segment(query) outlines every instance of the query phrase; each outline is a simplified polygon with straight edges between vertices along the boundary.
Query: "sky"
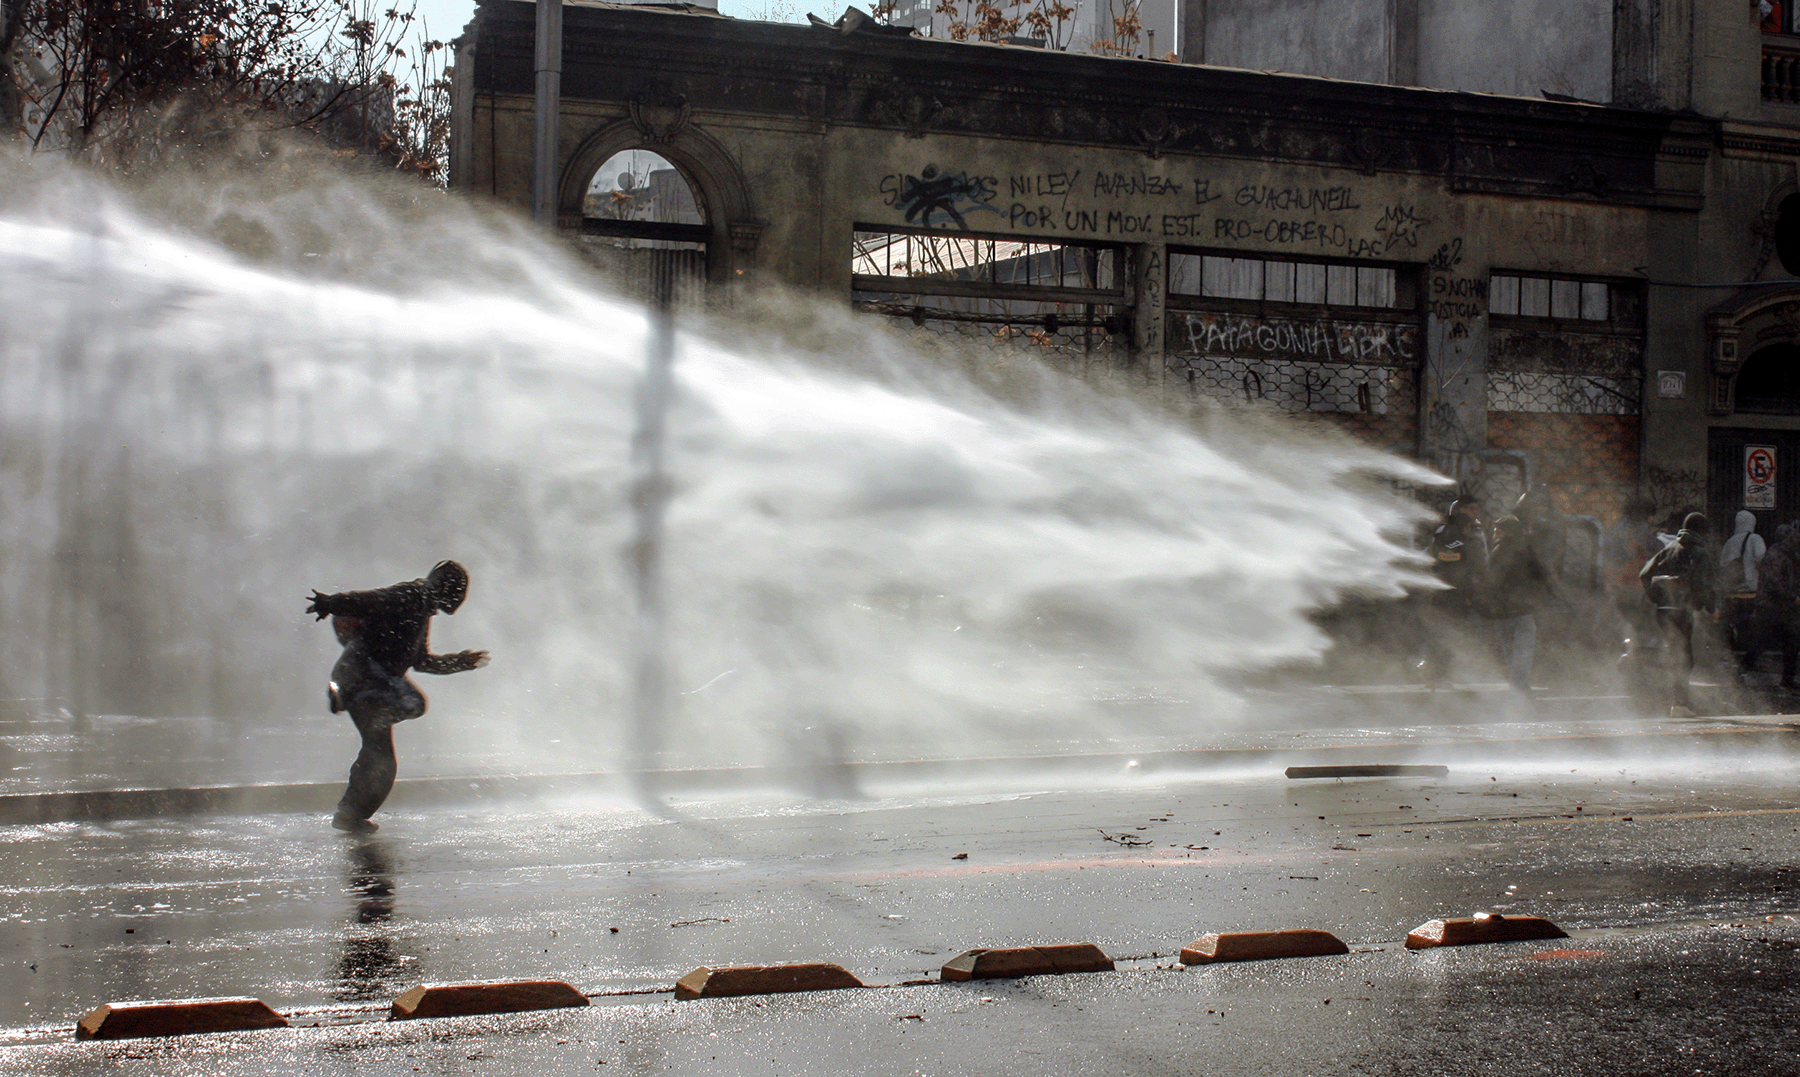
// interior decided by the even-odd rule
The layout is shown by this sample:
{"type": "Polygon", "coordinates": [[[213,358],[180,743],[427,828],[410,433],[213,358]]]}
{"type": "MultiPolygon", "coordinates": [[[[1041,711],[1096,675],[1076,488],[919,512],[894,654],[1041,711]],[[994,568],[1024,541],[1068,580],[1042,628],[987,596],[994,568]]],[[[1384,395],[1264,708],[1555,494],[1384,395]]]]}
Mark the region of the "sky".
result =
{"type": "MultiPolygon", "coordinates": [[[[842,4],[849,0],[718,0],[718,8],[722,14],[738,18],[780,21],[803,22],[810,2],[814,13],[828,20],[835,20],[842,12],[842,4]]],[[[448,41],[458,35],[473,15],[475,0],[418,0],[418,14],[423,18],[431,38],[448,41]]]]}

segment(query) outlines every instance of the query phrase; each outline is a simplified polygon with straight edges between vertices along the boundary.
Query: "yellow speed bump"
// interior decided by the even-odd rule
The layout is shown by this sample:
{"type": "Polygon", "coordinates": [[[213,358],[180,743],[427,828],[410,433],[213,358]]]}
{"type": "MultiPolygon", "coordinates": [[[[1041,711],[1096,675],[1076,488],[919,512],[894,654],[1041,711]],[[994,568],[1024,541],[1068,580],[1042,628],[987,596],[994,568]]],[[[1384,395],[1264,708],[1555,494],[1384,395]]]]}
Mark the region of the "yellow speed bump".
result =
{"type": "Polygon", "coordinates": [[[489,981],[475,982],[424,984],[416,986],[395,1000],[390,1010],[389,1021],[520,1012],[591,1005],[586,996],[568,983],[553,981],[489,981]]]}
{"type": "Polygon", "coordinates": [[[941,978],[947,981],[957,981],[1090,972],[1114,971],[1114,962],[1094,944],[1062,944],[1041,946],[998,949],[975,949],[967,951],[941,966],[941,978]]]}
{"type": "Polygon", "coordinates": [[[76,1026],[76,1039],[114,1039],[289,1027],[289,1021],[260,1000],[252,997],[219,997],[211,998],[118,1002],[103,1005],[84,1016],[76,1026]]]}
{"type": "Polygon", "coordinates": [[[1471,917],[1432,920],[1414,929],[1404,941],[1408,949],[1421,949],[1437,947],[1569,937],[1564,930],[1544,918],[1532,916],[1506,916],[1490,913],[1478,913],[1471,917]]]}
{"type": "Polygon", "coordinates": [[[676,984],[675,995],[676,1000],[857,988],[867,985],[840,965],[825,963],[776,966],[699,967],[680,979],[676,984]]]}
{"type": "Polygon", "coordinates": [[[1255,932],[1208,933],[1181,951],[1180,960],[1187,965],[1344,954],[1349,952],[1347,945],[1330,932],[1308,929],[1255,932]]]}

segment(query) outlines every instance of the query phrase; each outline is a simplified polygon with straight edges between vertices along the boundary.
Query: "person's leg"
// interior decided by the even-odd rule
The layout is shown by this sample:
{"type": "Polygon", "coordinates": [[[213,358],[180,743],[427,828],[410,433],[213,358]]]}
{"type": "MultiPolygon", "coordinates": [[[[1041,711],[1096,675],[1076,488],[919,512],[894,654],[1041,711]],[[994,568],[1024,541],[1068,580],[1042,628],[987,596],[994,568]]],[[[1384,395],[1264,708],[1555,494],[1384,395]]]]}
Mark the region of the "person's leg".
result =
{"type": "Polygon", "coordinates": [[[341,830],[366,832],[378,828],[369,819],[380,807],[390,792],[397,775],[397,763],[392,736],[392,722],[380,716],[366,713],[355,707],[351,713],[362,739],[361,748],[351,768],[346,789],[338,804],[332,825],[341,830]]]}
{"type": "Polygon", "coordinates": [[[1693,645],[1694,617],[1692,611],[1684,609],[1669,610],[1668,639],[1672,650],[1671,659],[1673,678],[1671,697],[1672,709],[1686,710],[1688,717],[1693,714],[1690,690],[1691,673],[1695,664],[1693,645]]]}
{"type": "Polygon", "coordinates": [[[397,775],[397,760],[391,729],[396,722],[416,718],[425,712],[424,696],[405,677],[369,681],[346,701],[362,740],[361,747],[351,769],[347,786],[333,819],[333,825],[339,829],[364,832],[376,829],[377,825],[369,821],[390,793],[397,775]]]}
{"type": "Polygon", "coordinates": [[[1745,609],[1737,621],[1737,627],[1735,631],[1734,646],[1742,652],[1740,668],[1743,673],[1754,672],[1762,652],[1767,649],[1765,642],[1767,618],[1761,605],[1752,601],[1745,604],[1745,609]]]}

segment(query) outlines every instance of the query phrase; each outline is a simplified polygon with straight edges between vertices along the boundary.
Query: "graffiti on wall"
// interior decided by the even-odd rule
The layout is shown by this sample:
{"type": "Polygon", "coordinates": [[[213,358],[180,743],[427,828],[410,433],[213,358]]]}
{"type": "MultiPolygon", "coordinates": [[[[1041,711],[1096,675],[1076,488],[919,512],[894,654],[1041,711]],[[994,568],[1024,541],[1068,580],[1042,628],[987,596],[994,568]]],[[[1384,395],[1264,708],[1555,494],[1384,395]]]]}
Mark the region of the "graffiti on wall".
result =
{"type": "Polygon", "coordinates": [[[885,203],[903,212],[905,223],[929,227],[942,227],[950,223],[963,230],[969,229],[967,215],[978,212],[999,213],[992,204],[998,195],[998,181],[995,177],[941,172],[933,165],[928,165],[918,176],[899,174],[884,176],[879,184],[885,203]]]}
{"type": "MultiPolygon", "coordinates": [[[[1140,346],[1153,354],[1161,351],[1163,346],[1163,318],[1159,303],[1155,309],[1141,311],[1139,321],[1140,346]]],[[[1161,247],[1152,246],[1149,250],[1141,270],[1147,293],[1153,296],[1163,296],[1165,265],[1161,247]]]]}
{"type": "Polygon", "coordinates": [[[1310,320],[1252,316],[1229,313],[1194,313],[1183,316],[1189,353],[1204,356],[1229,355],[1278,357],[1319,361],[1349,361],[1411,364],[1419,356],[1416,327],[1408,325],[1343,321],[1330,319],[1310,320]]]}
{"type": "Polygon", "coordinates": [[[1486,314],[1488,279],[1484,276],[1463,275],[1456,272],[1462,263],[1463,239],[1457,238],[1440,246],[1427,261],[1429,280],[1428,308],[1431,315],[1446,324],[1447,340],[1468,339],[1473,328],[1486,314]]]}
{"type": "Polygon", "coordinates": [[[1705,478],[1698,469],[1671,469],[1649,464],[1645,469],[1646,493],[1654,500],[1660,511],[1698,511],[1704,508],[1706,501],[1705,478]]]}
{"type": "Polygon", "coordinates": [[[1385,208],[1374,229],[1384,240],[1384,253],[1402,245],[1411,248],[1417,248],[1420,230],[1431,223],[1430,219],[1420,216],[1412,204],[1391,204],[1385,208]]]}
{"type": "Polygon", "coordinates": [[[884,204],[897,210],[907,224],[968,228],[971,213],[993,213],[1006,231],[1200,242],[1260,240],[1269,244],[1339,256],[1375,258],[1417,248],[1430,221],[1410,202],[1367,206],[1354,186],[1230,185],[1215,177],[1142,168],[1130,171],[1071,170],[985,175],[928,165],[916,175],[900,173],[883,176],[878,183],[884,204]]]}

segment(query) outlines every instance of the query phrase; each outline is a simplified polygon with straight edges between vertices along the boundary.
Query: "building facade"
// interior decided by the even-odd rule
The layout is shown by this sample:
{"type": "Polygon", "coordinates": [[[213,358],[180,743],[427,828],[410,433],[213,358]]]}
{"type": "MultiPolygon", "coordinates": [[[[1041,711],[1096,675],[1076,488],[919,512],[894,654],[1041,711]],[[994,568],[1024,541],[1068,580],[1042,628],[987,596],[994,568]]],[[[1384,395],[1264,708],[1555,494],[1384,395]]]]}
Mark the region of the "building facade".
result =
{"type": "MultiPolygon", "coordinates": [[[[1101,366],[1162,396],[1286,412],[1420,459],[1499,502],[1531,483],[1549,485],[1564,513],[1609,522],[1629,495],[1647,495],[1665,512],[1702,507],[1725,517],[1747,503],[1772,526],[1800,515],[1800,291],[1775,255],[1775,225],[1800,161],[1800,36],[1769,30],[1755,5],[1687,5],[1678,41],[1667,0],[1653,25],[1634,20],[1634,4],[1597,4],[1591,33],[1606,40],[1604,76],[1573,69],[1556,99],[1414,86],[1431,50],[1396,40],[1394,12],[1437,10],[1426,0],[1367,0],[1376,48],[1322,77],[727,19],[698,10],[567,3],[560,154],[561,227],[600,247],[675,250],[695,283],[775,278],[919,329],[1101,366]],[[640,194],[678,176],[691,201],[640,194]],[[1629,108],[1573,100],[1601,86],[1629,108]],[[616,165],[634,152],[652,163],[642,178],[616,165]]],[[[520,0],[486,0],[457,47],[452,185],[526,206],[531,174],[532,6],[520,0]]],[[[1188,4],[1206,16],[1204,39],[1182,38],[1212,59],[1239,4],[1188,4]]]]}

